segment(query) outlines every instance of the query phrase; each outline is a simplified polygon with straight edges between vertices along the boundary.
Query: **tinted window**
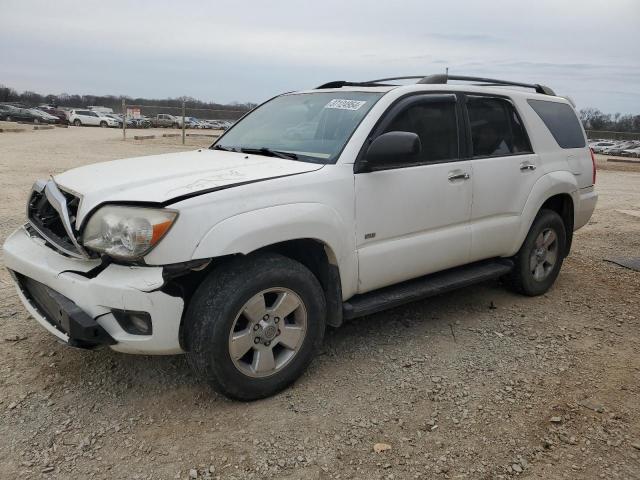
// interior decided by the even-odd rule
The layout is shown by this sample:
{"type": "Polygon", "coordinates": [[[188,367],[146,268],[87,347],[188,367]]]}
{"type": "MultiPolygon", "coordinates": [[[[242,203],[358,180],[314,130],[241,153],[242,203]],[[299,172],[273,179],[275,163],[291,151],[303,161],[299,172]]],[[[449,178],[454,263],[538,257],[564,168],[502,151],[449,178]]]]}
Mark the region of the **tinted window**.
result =
{"type": "Polygon", "coordinates": [[[500,156],[527,153],[532,151],[524,128],[512,104],[504,99],[485,97],[468,97],[467,107],[470,125],[474,157],[500,156]]]}
{"type": "Polygon", "coordinates": [[[558,144],[562,148],[580,148],[585,146],[585,141],[583,132],[581,126],[573,108],[566,104],[562,103],[540,100],[531,100],[527,101],[544,123],[551,133],[558,144]]]}
{"type": "Polygon", "coordinates": [[[422,148],[421,153],[410,162],[421,163],[458,159],[458,139],[456,111],[454,102],[430,102],[413,104],[398,114],[392,121],[383,133],[394,131],[400,131],[416,133],[420,137],[422,148]]]}

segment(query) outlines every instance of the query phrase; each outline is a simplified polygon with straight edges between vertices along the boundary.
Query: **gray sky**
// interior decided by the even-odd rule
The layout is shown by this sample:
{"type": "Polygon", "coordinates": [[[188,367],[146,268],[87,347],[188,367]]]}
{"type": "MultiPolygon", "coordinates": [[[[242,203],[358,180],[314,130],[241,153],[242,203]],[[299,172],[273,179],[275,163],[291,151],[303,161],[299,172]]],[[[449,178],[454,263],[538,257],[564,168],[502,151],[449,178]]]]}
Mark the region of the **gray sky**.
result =
{"type": "Polygon", "coordinates": [[[325,0],[321,2],[240,0],[224,1],[66,1],[0,0],[0,84],[41,93],[119,94],[147,97],[176,97],[184,95],[221,102],[240,101],[261,101],[280,92],[313,87],[330,80],[364,80],[392,75],[440,73],[448,66],[452,74],[485,76],[547,84],[560,94],[572,96],[580,109],[590,105],[609,113],[640,113],[640,0],[545,0],[421,1],[325,0]]]}

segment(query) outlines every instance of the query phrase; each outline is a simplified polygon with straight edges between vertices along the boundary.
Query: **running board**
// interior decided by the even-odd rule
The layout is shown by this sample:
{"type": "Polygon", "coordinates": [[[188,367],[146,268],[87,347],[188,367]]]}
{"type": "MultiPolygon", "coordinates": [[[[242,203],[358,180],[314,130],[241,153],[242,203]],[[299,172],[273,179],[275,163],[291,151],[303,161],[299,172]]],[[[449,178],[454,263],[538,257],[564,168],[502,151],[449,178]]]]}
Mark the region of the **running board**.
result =
{"type": "Polygon", "coordinates": [[[513,261],[506,259],[496,259],[489,261],[479,262],[443,271],[398,284],[376,290],[355,296],[343,303],[343,318],[348,319],[371,314],[408,303],[437,295],[480,282],[497,278],[510,272],[514,266],[513,261]]]}

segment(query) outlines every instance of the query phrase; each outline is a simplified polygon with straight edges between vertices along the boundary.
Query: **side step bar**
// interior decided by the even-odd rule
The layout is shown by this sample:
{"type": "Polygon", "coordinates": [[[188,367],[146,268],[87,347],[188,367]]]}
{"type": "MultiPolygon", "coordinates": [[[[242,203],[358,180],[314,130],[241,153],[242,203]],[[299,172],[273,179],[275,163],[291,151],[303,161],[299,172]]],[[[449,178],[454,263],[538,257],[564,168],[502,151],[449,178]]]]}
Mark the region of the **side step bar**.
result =
{"type": "Polygon", "coordinates": [[[488,261],[484,261],[432,274],[412,280],[355,296],[343,303],[343,318],[348,319],[371,314],[408,303],[437,295],[480,282],[497,278],[510,272],[514,266],[513,261],[506,259],[495,259],[488,261]]]}

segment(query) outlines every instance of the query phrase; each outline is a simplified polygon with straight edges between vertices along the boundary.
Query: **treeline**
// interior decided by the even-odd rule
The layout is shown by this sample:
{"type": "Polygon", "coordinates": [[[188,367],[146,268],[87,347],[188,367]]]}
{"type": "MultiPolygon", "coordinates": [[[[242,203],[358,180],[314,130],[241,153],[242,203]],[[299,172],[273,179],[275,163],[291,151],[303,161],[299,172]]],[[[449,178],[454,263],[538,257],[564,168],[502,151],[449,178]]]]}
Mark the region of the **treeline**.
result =
{"type": "Polygon", "coordinates": [[[64,93],[57,95],[44,95],[30,91],[19,92],[12,88],[0,85],[0,102],[12,102],[21,103],[31,107],[46,104],[62,107],[75,107],[102,106],[111,108],[120,113],[123,97],[128,105],[151,106],[160,106],[175,111],[182,108],[183,100],[187,109],[202,109],[215,110],[222,113],[226,111],[232,112],[237,111],[243,112],[255,107],[255,103],[244,103],[234,102],[230,104],[222,104],[211,102],[206,102],[190,97],[184,97],[169,99],[134,98],[126,96],[102,95],[81,95],[64,93]]]}
{"type": "Polygon", "coordinates": [[[613,114],[606,114],[595,108],[586,108],[579,111],[580,118],[586,130],[625,132],[640,133],[640,115],[630,115],[632,114],[623,115],[619,113],[613,114]]]}

